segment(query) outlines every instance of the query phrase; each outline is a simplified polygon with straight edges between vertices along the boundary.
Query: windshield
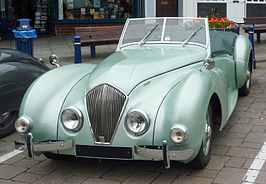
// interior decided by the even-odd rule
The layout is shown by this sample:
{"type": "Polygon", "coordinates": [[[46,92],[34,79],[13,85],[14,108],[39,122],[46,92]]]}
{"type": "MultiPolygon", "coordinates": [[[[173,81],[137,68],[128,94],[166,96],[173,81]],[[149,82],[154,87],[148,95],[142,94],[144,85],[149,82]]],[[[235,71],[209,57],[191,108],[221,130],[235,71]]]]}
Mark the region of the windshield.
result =
{"type": "Polygon", "coordinates": [[[207,19],[203,18],[142,18],[138,19],[130,19],[127,21],[125,30],[123,34],[120,42],[120,46],[124,46],[132,44],[137,44],[141,45],[151,43],[179,43],[183,45],[189,44],[193,44],[200,45],[206,47],[207,43],[206,34],[207,19]]]}

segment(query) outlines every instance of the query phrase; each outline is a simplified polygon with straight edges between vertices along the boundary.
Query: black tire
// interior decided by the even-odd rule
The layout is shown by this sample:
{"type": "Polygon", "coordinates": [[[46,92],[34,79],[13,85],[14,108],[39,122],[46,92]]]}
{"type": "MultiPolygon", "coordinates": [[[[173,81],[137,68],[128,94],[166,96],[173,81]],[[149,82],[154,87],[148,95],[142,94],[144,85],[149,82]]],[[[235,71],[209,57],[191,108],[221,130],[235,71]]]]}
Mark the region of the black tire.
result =
{"type": "Polygon", "coordinates": [[[50,152],[46,152],[42,154],[44,155],[44,156],[49,159],[54,160],[62,160],[63,159],[62,155],[58,154],[55,154],[50,152]]]}
{"type": "Polygon", "coordinates": [[[43,155],[47,158],[53,160],[65,160],[74,158],[74,156],[68,155],[57,154],[49,152],[44,152],[43,155]]]}
{"type": "Polygon", "coordinates": [[[14,125],[16,120],[18,116],[18,112],[16,111],[12,111],[10,112],[1,113],[0,116],[0,138],[2,138],[10,134],[15,131],[15,125],[14,125]]]}
{"type": "Polygon", "coordinates": [[[252,68],[252,62],[249,62],[247,69],[247,77],[246,81],[243,86],[239,89],[239,95],[242,96],[247,96],[250,92],[251,84],[252,68]]]}
{"type": "Polygon", "coordinates": [[[197,169],[202,169],[209,163],[211,155],[212,136],[213,119],[213,115],[211,106],[209,105],[207,114],[206,115],[206,122],[204,130],[204,135],[206,136],[203,136],[202,143],[199,151],[196,157],[189,163],[192,168],[197,169]]]}

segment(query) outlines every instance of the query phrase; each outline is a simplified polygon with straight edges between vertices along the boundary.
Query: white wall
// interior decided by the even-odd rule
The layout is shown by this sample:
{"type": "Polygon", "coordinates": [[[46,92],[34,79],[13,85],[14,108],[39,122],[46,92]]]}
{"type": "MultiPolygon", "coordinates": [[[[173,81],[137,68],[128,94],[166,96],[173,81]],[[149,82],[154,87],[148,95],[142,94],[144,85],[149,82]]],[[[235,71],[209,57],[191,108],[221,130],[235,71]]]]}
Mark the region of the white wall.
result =
{"type": "Polygon", "coordinates": [[[197,0],[183,0],[183,16],[186,17],[197,17],[197,0]]]}
{"type": "Polygon", "coordinates": [[[145,17],[156,17],[156,0],[145,0],[145,17]]]}

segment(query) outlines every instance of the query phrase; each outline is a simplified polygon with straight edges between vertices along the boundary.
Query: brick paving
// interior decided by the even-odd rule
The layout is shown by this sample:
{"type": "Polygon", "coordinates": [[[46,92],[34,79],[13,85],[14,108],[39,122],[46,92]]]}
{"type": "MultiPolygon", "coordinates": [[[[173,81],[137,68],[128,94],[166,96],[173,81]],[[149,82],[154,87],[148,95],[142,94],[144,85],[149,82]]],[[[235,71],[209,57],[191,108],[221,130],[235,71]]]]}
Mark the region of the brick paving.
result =
{"type": "MultiPolygon", "coordinates": [[[[33,160],[28,159],[24,152],[0,164],[0,184],[75,184],[90,184],[94,183],[105,184],[117,184],[148,183],[157,184],[161,183],[166,184],[176,184],[180,183],[189,184],[234,184],[241,183],[243,178],[266,139],[266,55],[263,57],[266,47],[266,43],[264,40],[261,45],[256,45],[256,49],[259,60],[257,67],[253,75],[252,86],[252,90],[249,96],[245,97],[240,97],[236,109],[225,128],[220,132],[215,131],[214,144],[212,148],[212,156],[209,164],[204,170],[192,170],[186,165],[175,162],[171,162],[172,166],[169,170],[163,169],[162,162],[132,161],[123,161],[105,160],[101,161],[88,159],[69,159],[65,161],[54,161],[46,159],[44,156],[37,157],[33,160]]],[[[15,133],[0,140],[0,156],[13,150],[14,148],[13,141],[20,137],[15,133]]],[[[261,184],[266,183],[266,166],[265,164],[257,178],[256,183],[261,184]]],[[[59,48],[61,42],[54,46],[59,48]]]]}

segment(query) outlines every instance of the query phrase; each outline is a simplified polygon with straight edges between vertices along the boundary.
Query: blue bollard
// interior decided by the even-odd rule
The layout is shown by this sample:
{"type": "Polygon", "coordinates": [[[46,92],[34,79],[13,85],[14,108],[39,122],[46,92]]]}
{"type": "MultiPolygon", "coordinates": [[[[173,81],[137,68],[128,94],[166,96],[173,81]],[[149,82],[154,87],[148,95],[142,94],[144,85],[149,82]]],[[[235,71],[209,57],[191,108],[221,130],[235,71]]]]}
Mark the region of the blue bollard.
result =
{"type": "Polygon", "coordinates": [[[81,50],[81,40],[80,36],[76,35],[75,37],[74,35],[74,62],[75,64],[82,63],[81,50]]]}
{"type": "Polygon", "coordinates": [[[96,50],[95,45],[91,45],[90,48],[91,46],[91,58],[96,58],[96,50]]]}
{"type": "Polygon", "coordinates": [[[255,55],[254,40],[254,30],[253,26],[249,26],[248,32],[249,34],[249,38],[251,42],[252,46],[253,54],[253,67],[255,70],[256,66],[256,60],[255,55]]]}
{"type": "Polygon", "coordinates": [[[260,43],[261,38],[260,33],[257,33],[257,43],[260,43]]]}
{"type": "Polygon", "coordinates": [[[240,33],[240,26],[237,22],[236,24],[236,28],[235,29],[237,34],[239,35],[240,33]]]}

